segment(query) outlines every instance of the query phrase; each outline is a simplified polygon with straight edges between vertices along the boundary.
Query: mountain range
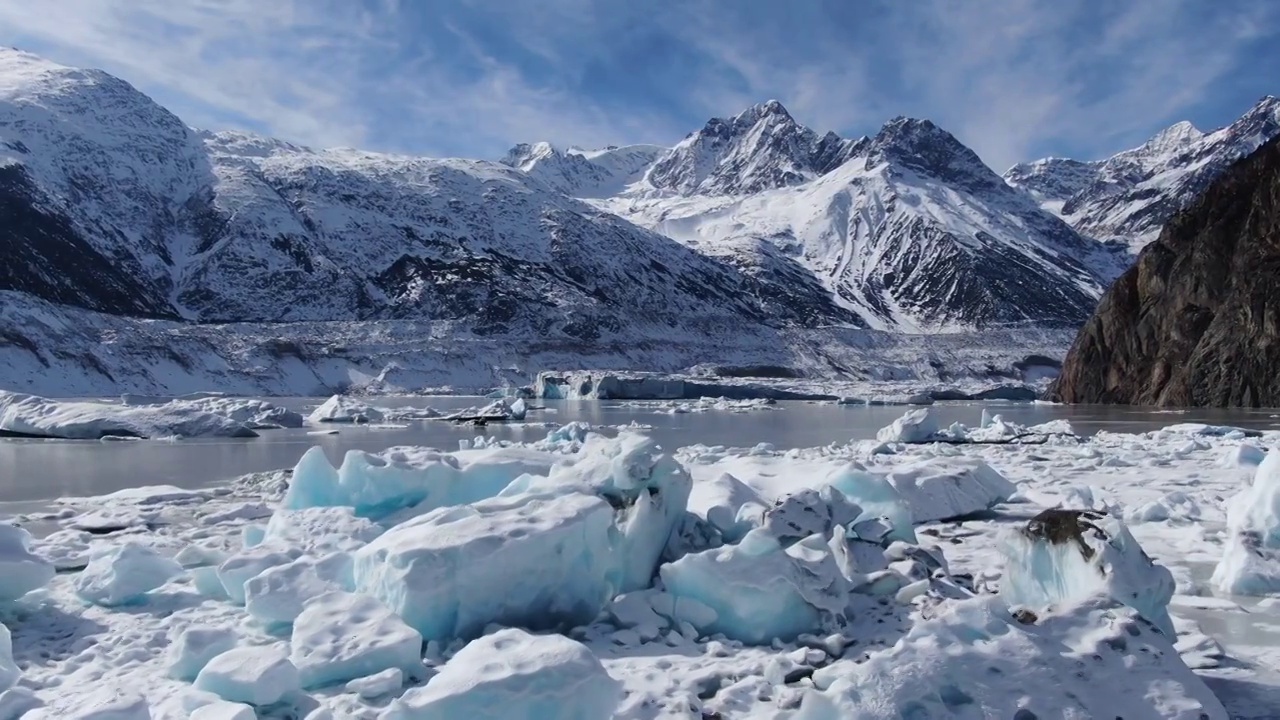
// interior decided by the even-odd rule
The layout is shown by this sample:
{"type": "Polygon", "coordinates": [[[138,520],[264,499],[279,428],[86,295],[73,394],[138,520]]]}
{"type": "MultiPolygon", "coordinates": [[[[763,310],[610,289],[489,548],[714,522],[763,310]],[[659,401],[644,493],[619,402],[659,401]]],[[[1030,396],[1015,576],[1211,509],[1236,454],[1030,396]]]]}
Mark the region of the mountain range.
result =
{"type": "Polygon", "coordinates": [[[1280,103],[1268,96],[1234,124],[1208,134],[1179,123],[1136,149],[1096,162],[1050,159],[1016,166],[1001,178],[950,133],[924,119],[894,118],[871,137],[846,138],[805,128],[777,101],[763,102],[731,118],[713,119],[672,147],[645,145],[588,150],[538,143],[517,145],[500,161],[419,158],[345,149],[314,149],[249,133],[197,131],[126,82],[101,71],[65,67],[19,50],[0,49],[0,249],[8,260],[0,270],[0,288],[40,301],[118,316],[201,323],[420,322],[460,337],[510,338],[513,343],[592,350],[648,342],[766,346],[786,332],[832,328],[918,333],[959,332],[1012,327],[1075,328],[1089,315],[1102,291],[1161,224],[1228,165],[1280,131],[1280,103]]]}

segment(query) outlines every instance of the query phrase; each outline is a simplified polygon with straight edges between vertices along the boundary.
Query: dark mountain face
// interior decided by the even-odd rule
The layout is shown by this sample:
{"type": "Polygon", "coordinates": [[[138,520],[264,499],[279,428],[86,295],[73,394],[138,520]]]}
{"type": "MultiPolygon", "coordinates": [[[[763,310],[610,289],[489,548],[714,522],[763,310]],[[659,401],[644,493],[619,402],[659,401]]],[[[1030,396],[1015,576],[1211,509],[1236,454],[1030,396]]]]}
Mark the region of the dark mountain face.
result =
{"type": "Polygon", "coordinates": [[[1195,406],[1280,406],[1280,139],[1274,139],[1220,176],[1189,209],[1176,216],[1140,255],[1137,263],[1110,288],[1074,343],[1051,394],[1062,401],[1195,406]]]}
{"type": "Polygon", "coordinates": [[[16,290],[55,302],[113,314],[170,317],[176,316],[166,299],[146,282],[114,265],[112,261],[98,252],[64,216],[47,208],[37,188],[20,165],[0,166],[0,259],[0,290],[16,290]]]}

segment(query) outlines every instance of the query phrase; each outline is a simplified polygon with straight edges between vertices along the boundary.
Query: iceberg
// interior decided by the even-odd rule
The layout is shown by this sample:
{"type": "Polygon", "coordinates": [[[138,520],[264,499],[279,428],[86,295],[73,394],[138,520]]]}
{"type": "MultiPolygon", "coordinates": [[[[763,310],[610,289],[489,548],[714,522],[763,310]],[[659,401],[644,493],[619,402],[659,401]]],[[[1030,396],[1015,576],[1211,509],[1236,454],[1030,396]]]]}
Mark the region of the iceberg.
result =
{"type": "Polygon", "coordinates": [[[152,548],[132,542],[127,542],[94,555],[87,566],[76,579],[75,588],[77,595],[88,602],[108,607],[140,603],[146,599],[146,594],[182,574],[184,569],[175,561],[161,555],[152,548]]]}
{"type": "Polygon", "coordinates": [[[937,438],[939,431],[938,426],[927,407],[909,410],[890,425],[877,432],[876,439],[881,442],[892,443],[904,443],[908,444],[928,442],[937,438]]]}
{"type": "Polygon", "coordinates": [[[979,460],[938,458],[927,462],[893,470],[885,478],[908,504],[914,523],[922,523],[961,517],[990,508],[1009,499],[1016,492],[1016,487],[990,465],[979,460]]]}
{"type": "Polygon", "coordinates": [[[1246,595],[1263,595],[1280,592],[1280,451],[1271,450],[1257,467],[1250,485],[1227,501],[1227,540],[1223,556],[1216,567],[1211,580],[1214,587],[1223,593],[1246,595]]]}
{"type": "Polygon", "coordinates": [[[1050,509],[1030,520],[1025,529],[1005,534],[1001,550],[1005,557],[1005,569],[999,593],[1011,607],[1026,608],[1038,613],[1074,605],[1100,595],[1132,608],[1172,640],[1176,634],[1167,608],[1176,588],[1171,571],[1150,559],[1119,518],[1101,511],[1050,509]]]}
{"type": "Polygon", "coordinates": [[[97,402],[52,400],[36,396],[0,391],[0,436],[73,439],[100,439],[106,437],[154,438],[175,436],[194,437],[208,436],[242,438],[257,437],[257,433],[236,420],[185,404],[134,407],[97,402]]]}
{"type": "Polygon", "coordinates": [[[621,587],[622,573],[614,548],[618,541],[613,508],[596,495],[564,491],[557,493],[529,494],[493,498],[465,506],[441,508],[396,526],[355,553],[354,578],[356,589],[379,599],[429,641],[476,637],[490,623],[545,629],[590,622],[621,587]]]}
{"type": "Polygon", "coordinates": [[[384,413],[380,410],[353,399],[339,395],[333,395],[309,414],[307,418],[309,422],[318,424],[329,423],[342,423],[363,424],[384,422],[384,413]]]}
{"type": "MultiPolygon", "coordinates": [[[[637,432],[621,432],[614,440],[598,435],[590,437],[579,453],[552,467],[546,480],[533,480],[532,487],[573,488],[604,498],[616,511],[615,524],[621,535],[617,553],[622,566],[621,591],[630,591],[649,587],[664,550],[685,516],[693,481],[682,466],[662,450],[652,438],[637,432]]],[[[523,486],[515,483],[504,494],[523,486]]]]}
{"type": "Polygon", "coordinates": [[[1173,637],[1152,631],[1135,611],[1099,596],[1035,621],[1014,614],[999,596],[984,596],[946,604],[938,617],[919,621],[892,647],[873,653],[867,661],[840,660],[816,671],[812,678],[817,689],[806,694],[792,720],[897,720],[903,718],[1009,718],[1020,720],[1039,718],[1174,718],[1178,720],[1227,720],[1226,710],[1200,678],[1186,666],[1173,646],[1173,637]]]}
{"type": "Polygon", "coordinates": [[[786,547],[764,527],[750,531],[739,544],[688,555],[660,568],[663,586],[678,602],[693,601],[712,610],[704,615],[704,621],[691,623],[703,635],[722,633],[731,639],[754,644],[767,643],[776,638],[787,642],[802,634],[843,627],[851,586],[831,545],[845,543],[841,536],[829,540],[819,533],[786,547]]]}
{"type": "Polygon", "coordinates": [[[288,653],[281,644],[266,646],[239,647],[220,654],[210,660],[200,672],[193,685],[196,689],[209,692],[231,702],[244,703],[258,707],[274,705],[301,689],[298,671],[288,658],[288,653]]]}
{"type": "Polygon", "coordinates": [[[342,683],[391,669],[397,669],[411,677],[422,677],[424,668],[421,659],[423,637],[373,597],[342,592],[330,592],[311,600],[294,623],[291,639],[291,661],[298,671],[303,688],[314,688],[342,683]]]}
{"type": "Polygon", "coordinates": [[[389,706],[381,716],[381,720],[434,720],[438,718],[454,718],[470,720],[599,720],[611,717],[622,698],[621,685],[608,674],[598,659],[582,644],[559,635],[537,636],[518,629],[505,629],[472,641],[449,660],[425,686],[411,689],[389,706]]]}
{"type": "Polygon", "coordinates": [[[55,576],[55,569],[53,564],[30,551],[31,536],[26,530],[10,524],[0,523],[0,602],[7,602],[15,600],[30,592],[46,585],[55,576]]]}

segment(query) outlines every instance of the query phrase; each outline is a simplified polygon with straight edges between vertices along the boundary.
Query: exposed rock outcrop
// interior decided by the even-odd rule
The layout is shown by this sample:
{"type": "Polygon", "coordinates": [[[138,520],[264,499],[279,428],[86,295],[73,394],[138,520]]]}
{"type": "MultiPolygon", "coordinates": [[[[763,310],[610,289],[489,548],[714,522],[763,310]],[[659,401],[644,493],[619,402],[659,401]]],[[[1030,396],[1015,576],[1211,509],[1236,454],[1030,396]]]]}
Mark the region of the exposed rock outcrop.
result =
{"type": "Polygon", "coordinates": [[[1117,279],[1077,338],[1049,395],[1063,402],[1193,406],[1280,406],[1280,139],[1273,139],[1216,180],[1194,204],[1170,221],[1157,240],[1143,250],[1136,265],[1117,279]]]}

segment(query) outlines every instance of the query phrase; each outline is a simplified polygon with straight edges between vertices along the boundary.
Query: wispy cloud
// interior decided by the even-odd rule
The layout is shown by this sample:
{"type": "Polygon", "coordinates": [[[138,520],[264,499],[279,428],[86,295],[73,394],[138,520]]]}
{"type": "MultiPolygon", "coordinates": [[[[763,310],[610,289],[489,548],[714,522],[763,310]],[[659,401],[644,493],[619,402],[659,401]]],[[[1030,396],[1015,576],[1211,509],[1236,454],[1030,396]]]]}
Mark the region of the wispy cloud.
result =
{"type": "Polygon", "coordinates": [[[242,127],[316,145],[352,145],[392,151],[494,157],[515,142],[541,139],[586,145],[673,141],[714,115],[726,115],[768,98],[780,98],[803,123],[851,134],[870,132],[892,115],[929,116],[972,146],[995,168],[1047,153],[1095,156],[1116,151],[1180,118],[1222,123],[1279,82],[1265,70],[1280,63],[1276,34],[1280,11],[1270,0],[1223,3],[1213,0],[1009,0],[993,3],[946,0],[850,0],[845,3],[693,0],[514,0],[498,3],[475,0],[271,0],[0,0],[0,39],[69,64],[102,67],[129,80],[197,127],[242,127]]]}

